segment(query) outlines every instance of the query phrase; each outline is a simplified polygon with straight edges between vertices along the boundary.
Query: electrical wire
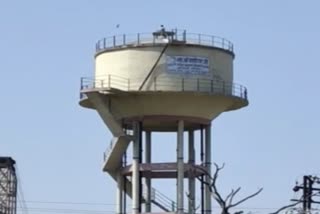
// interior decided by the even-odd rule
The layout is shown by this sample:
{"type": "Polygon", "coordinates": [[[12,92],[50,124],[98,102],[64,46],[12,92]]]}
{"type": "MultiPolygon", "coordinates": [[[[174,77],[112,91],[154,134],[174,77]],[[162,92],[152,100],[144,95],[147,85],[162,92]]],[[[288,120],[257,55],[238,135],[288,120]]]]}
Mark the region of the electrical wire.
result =
{"type": "Polygon", "coordinates": [[[47,201],[31,200],[27,200],[26,203],[31,204],[55,204],[72,205],[84,205],[101,206],[116,206],[116,204],[114,203],[104,203],[88,202],[76,202],[60,201],[47,201]]]}
{"type": "MultiPolygon", "coordinates": [[[[28,204],[55,204],[60,205],[58,204],[65,205],[81,205],[98,206],[115,206],[118,204],[114,203],[106,203],[88,202],[76,202],[58,201],[50,201],[32,200],[26,200],[28,201],[24,201],[28,204]]],[[[278,209],[275,207],[235,207],[238,209],[243,209],[247,210],[251,209],[260,210],[267,210],[278,209]]],[[[221,208],[218,206],[213,206],[213,208],[217,209],[221,208]]]]}
{"type": "MultiPolygon", "coordinates": [[[[89,210],[81,209],[76,209],[58,208],[43,208],[32,207],[28,208],[28,212],[29,211],[33,213],[35,212],[44,213],[60,213],[77,214],[99,214],[114,213],[114,211],[108,210],[93,210],[87,209],[89,210]]],[[[19,208],[18,211],[26,211],[23,209],[19,208]]]]}

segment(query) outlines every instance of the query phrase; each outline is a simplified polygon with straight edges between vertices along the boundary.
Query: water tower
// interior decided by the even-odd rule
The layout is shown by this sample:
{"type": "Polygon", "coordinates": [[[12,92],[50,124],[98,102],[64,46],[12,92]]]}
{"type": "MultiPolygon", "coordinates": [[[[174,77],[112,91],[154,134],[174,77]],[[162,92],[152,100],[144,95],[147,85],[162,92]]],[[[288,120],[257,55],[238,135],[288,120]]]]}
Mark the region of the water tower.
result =
{"type": "Polygon", "coordinates": [[[96,110],[113,135],[110,145],[104,155],[104,161],[103,170],[108,173],[117,183],[117,214],[130,212],[134,214],[155,212],[151,209],[157,205],[163,212],[188,213],[194,213],[196,205],[195,201],[196,193],[200,193],[202,214],[211,214],[212,199],[210,195],[210,189],[203,183],[200,190],[196,190],[196,176],[209,182],[209,176],[203,173],[204,169],[211,174],[211,121],[223,112],[239,109],[248,105],[246,88],[233,82],[233,61],[235,56],[232,43],[224,38],[208,35],[189,33],[185,31],[176,30],[168,31],[163,28],[155,32],[143,34],[112,36],[98,41],[96,45],[94,78],[81,78],[80,106],[96,110]],[[152,163],[152,132],[177,132],[177,155],[176,162],[152,163]],[[176,200],[171,200],[152,187],[152,179],[176,179],[176,200]],[[199,143],[199,150],[200,163],[195,162],[195,143],[199,143]],[[125,155],[130,143],[132,143],[132,160],[128,160],[125,155]],[[200,130],[200,139],[195,140],[194,132],[200,130]],[[126,209],[129,198],[133,207],[130,211],[126,209]],[[188,154],[184,154],[184,147],[188,147],[188,154]],[[188,179],[188,186],[184,186],[184,179],[188,179]],[[184,133],[188,133],[187,143],[184,137],[184,133]]]}

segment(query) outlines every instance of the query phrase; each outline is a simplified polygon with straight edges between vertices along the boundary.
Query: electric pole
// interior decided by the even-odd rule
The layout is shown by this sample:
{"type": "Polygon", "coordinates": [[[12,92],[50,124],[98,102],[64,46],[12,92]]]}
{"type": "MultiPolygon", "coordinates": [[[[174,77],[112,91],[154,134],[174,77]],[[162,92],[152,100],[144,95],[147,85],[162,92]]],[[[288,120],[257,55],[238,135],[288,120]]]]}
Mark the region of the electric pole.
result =
{"type": "Polygon", "coordinates": [[[320,188],[315,188],[314,185],[316,184],[320,184],[320,179],[319,177],[308,175],[310,176],[304,176],[303,179],[303,183],[302,185],[298,185],[298,184],[292,189],[296,192],[302,190],[302,195],[301,199],[298,200],[294,199],[291,201],[301,202],[303,205],[303,209],[304,213],[306,213],[312,209],[312,204],[320,204],[320,202],[318,201],[314,201],[312,198],[320,193],[320,188]]]}

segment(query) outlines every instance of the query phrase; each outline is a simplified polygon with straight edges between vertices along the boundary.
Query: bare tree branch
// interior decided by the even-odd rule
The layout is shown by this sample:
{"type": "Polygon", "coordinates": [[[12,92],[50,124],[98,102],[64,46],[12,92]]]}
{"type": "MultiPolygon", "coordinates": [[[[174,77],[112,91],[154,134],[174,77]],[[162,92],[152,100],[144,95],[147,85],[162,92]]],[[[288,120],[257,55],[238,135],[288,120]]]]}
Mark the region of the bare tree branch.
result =
{"type": "Polygon", "coordinates": [[[276,211],[269,214],[277,214],[282,211],[288,208],[293,207],[301,203],[302,203],[302,201],[298,201],[298,202],[288,205],[284,206],[280,208],[276,211]]]}
{"type": "Polygon", "coordinates": [[[237,193],[241,190],[241,187],[239,187],[233,194],[230,199],[229,204],[228,202],[228,206],[231,206],[233,199],[237,193]]]}
{"type": "Polygon", "coordinates": [[[225,202],[228,203],[228,200],[233,197],[235,191],[234,190],[233,188],[230,193],[229,193],[225,199],[225,202]]]}
{"type": "Polygon", "coordinates": [[[203,180],[198,178],[198,180],[208,186],[211,193],[214,198],[218,203],[221,206],[225,206],[225,202],[217,189],[216,185],[216,181],[219,175],[219,171],[223,169],[225,165],[224,163],[220,168],[215,162],[214,164],[216,169],[214,174],[213,177],[207,172],[207,170],[201,167],[197,166],[195,167],[205,174],[205,176],[208,176],[211,181],[210,183],[207,182],[203,180]]]}
{"type": "Polygon", "coordinates": [[[202,179],[201,177],[197,177],[198,180],[204,184],[208,186],[209,190],[210,191],[212,196],[217,202],[220,206],[224,206],[224,202],[221,197],[219,193],[217,194],[216,190],[215,189],[214,187],[213,189],[213,183],[209,183],[203,180],[202,179]]]}
{"type": "MultiPolygon", "coordinates": [[[[277,214],[284,210],[288,208],[293,207],[303,202],[303,196],[299,199],[300,200],[296,202],[282,207],[277,210],[277,211],[270,213],[271,214],[277,214]]],[[[320,193],[319,192],[306,196],[309,197],[316,196],[320,195],[320,193]]]]}
{"type": "MultiPolygon", "coordinates": [[[[214,164],[216,169],[212,179],[210,180],[212,180],[211,185],[213,190],[213,194],[217,197],[215,197],[218,202],[220,205],[221,206],[225,206],[225,202],[219,192],[216,186],[216,182],[219,175],[219,171],[223,169],[225,165],[223,162],[223,164],[220,168],[215,162],[214,164]]],[[[206,171],[206,175],[210,177],[209,178],[211,177],[209,173],[205,170],[206,171]]]]}
{"type": "MultiPolygon", "coordinates": [[[[214,175],[212,179],[212,183],[214,183],[215,184],[219,174],[219,171],[223,169],[225,165],[223,162],[223,164],[220,168],[215,162],[214,164],[216,169],[214,175]]],[[[209,176],[211,175],[206,171],[206,175],[209,176]]]]}
{"type": "Polygon", "coordinates": [[[248,196],[234,204],[230,205],[229,208],[237,206],[242,203],[246,201],[251,198],[252,198],[259,194],[263,189],[264,188],[260,188],[258,191],[248,196]]]}
{"type": "Polygon", "coordinates": [[[233,200],[236,195],[241,189],[241,187],[237,188],[236,190],[232,189],[232,191],[227,195],[225,199],[221,196],[217,188],[216,183],[219,176],[219,172],[224,168],[225,164],[224,164],[220,167],[218,164],[214,163],[215,169],[213,176],[211,176],[205,168],[199,166],[195,166],[195,168],[202,172],[204,175],[209,177],[210,181],[211,182],[205,181],[201,178],[203,177],[197,177],[198,180],[208,187],[210,192],[212,196],[216,201],[218,203],[222,210],[222,214],[230,214],[229,209],[235,207],[244,202],[254,197],[260,193],[263,189],[264,188],[261,188],[256,192],[248,196],[233,204],[232,205],[233,200]]]}

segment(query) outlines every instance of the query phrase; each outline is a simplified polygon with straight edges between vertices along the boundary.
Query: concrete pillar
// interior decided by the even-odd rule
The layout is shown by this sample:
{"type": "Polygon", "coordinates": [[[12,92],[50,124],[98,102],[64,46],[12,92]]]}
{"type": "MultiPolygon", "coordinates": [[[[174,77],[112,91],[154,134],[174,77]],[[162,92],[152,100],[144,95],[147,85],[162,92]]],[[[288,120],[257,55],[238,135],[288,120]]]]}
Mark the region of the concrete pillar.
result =
{"type": "MultiPolygon", "coordinates": [[[[151,131],[146,131],[145,134],[145,163],[151,164],[151,131]]],[[[146,183],[146,188],[147,186],[146,195],[145,212],[151,212],[151,195],[152,193],[151,178],[146,177],[148,178],[145,179],[146,183]]]]}
{"type": "Polygon", "coordinates": [[[177,214],[183,214],[184,212],[184,155],[183,157],[184,150],[183,146],[184,142],[184,121],[182,120],[181,119],[178,123],[177,143],[177,214]]]}
{"type": "MultiPolygon", "coordinates": [[[[209,175],[211,175],[211,124],[210,124],[206,126],[205,131],[205,167],[209,175]]],[[[212,210],[211,205],[212,207],[212,199],[208,185],[206,185],[205,190],[205,213],[207,214],[211,214],[212,210]]],[[[210,183],[210,176],[205,176],[205,181],[206,183],[210,183]]]]}
{"type": "MultiPolygon", "coordinates": [[[[139,153],[140,151],[139,156],[139,163],[140,165],[143,161],[143,138],[142,134],[143,130],[142,126],[142,122],[139,122],[139,153]]],[[[143,184],[141,173],[139,173],[139,213],[142,213],[142,208],[141,206],[143,202],[143,187],[142,182],[143,184]]]]}
{"type": "MultiPolygon", "coordinates": [[[[200,130],[200,157],[201,165],[205,166],[204,165],[205,162],[204,157],[204,136],[203,132],[204,130],[203,125],[201,125],[200,130]]],[[[201,175],[201,206],[201,214],[205,214],[205,205],[204,200],[205,196],[205,192],[204,190],[205,186],[203,180],[204,182],[204,175],[201,175]]]]}
{"type": "MultiPolygon", "coordinates": [[[[189,189],[188,209],[190,214],[194,213],[195,211],[195,177],[189,177],[188,183],[189,189]]],[[[194,131],[192,130],[193,131],[189,131],[188,140],[189,138],[189,146],[188,151],[189,155],[189,159],[188,163],[192,165],[196,164],[195,163],[195,157],[194,138],[194,131]]],[[[191,176],[193,176],[192,174],[191,176]]]]}
{"type": "Polygon", "coordinates": [[[120,172],[119,172],[117,176],[117,203],[116,201],[117,206],[116,213],[118,214],[122,214],[123,212],[123,195],[124,197],[123,190],[124,185],[123,178],[123,177],[120,172]]]}
{"type": "Polygon", "coordinates": [[[140,192],[140,182],[139,171],[140,151],[140,130],[140,126],[138,122],[134,122],[133,125],[134,136],[133,147],[133,151],[132,170],[132,214],[137,214],[139,213],[140,203],[140,198],[139,200],[140,192]]]}

